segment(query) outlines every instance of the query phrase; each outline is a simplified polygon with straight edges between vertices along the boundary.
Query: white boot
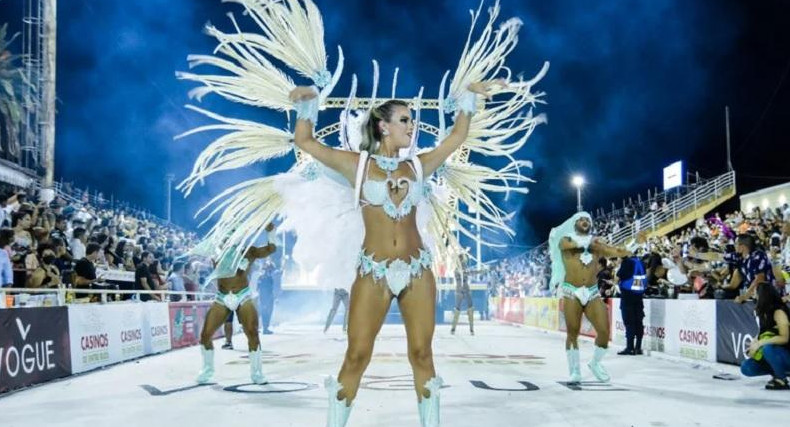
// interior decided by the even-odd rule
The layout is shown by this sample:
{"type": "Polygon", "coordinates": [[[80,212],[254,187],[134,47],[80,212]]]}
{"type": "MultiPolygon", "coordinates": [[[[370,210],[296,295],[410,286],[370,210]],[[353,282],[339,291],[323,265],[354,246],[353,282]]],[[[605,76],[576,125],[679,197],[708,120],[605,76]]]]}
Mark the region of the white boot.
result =
{"type": "Polygon", "coordinates": [[[348,403],[348,399],[340,400],[337,399],[337,394],[344,387],[331,376],[325,379],[325,387],[328,393],[329,407],[328,405],[327,427],[345,427],[352,408],[348,403]]]}
{"type": "Polygon", "coordinates": [[[421,424],[422,427],[436,427],[440,426],[440,413],[439,409],[440,405],[440,390],[443,384],[441,377],[435,377],[426,382],[425,387],[430,391],[430,397],[423,397],[418,404],[418,406],[421,424]]]}
{"type": "Polygon", "coordinates": [[[268,381],[264,374],[262,372],[262,367],[261,358],[262,356],[260,346],[257,350],[249,352],[250,372],[251,379],[253,383],[258,384],[266,384],[268,381]]]}
{"type": "Polygon", "coordinates": [[[214,351],[212,348],[211,350],[205,349],[201,344],[200,348],[203,361],[203,366],[196,380],[200,384],[205,384],[209,382],[213,376],[214,372],[214,351]]]}
{"type": "Polygon", "coordinates": [[[570,378],[570,383],[577,383],[581,382],[582,378],[580,368],[580,360],[579,349],[578,348],[574,349],[570,349],[566,350],[567,359],[570,378]]]}
{"type": "Polygon", "coordinates": [[[594,350],[594,354],[592,360],[588,364],[589,368],[598,380],[602,382],[610,382],[610,376],[601,363],[601,361],[607,352],[607,349],[595,346],[594,350]]]}

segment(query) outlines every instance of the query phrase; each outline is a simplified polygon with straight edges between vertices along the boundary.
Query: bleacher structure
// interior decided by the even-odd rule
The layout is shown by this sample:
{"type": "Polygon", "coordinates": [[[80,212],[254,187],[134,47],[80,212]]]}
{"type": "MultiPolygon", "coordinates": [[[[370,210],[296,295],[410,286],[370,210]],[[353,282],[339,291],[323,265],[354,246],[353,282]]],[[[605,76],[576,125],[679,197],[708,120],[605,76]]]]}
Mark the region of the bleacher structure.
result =
{"type": "Polygon", "coordinates": [[[648,236],[662,236],[679,229],[695,221],[736,195],[736,180],[735,171],[730,171],[717,177],[699,184],[684,195],[673,200],[660,209],[650,212],[607,236],[609,242],[616,245],[621,244],[643,231],[648,230],[648,236]]]}

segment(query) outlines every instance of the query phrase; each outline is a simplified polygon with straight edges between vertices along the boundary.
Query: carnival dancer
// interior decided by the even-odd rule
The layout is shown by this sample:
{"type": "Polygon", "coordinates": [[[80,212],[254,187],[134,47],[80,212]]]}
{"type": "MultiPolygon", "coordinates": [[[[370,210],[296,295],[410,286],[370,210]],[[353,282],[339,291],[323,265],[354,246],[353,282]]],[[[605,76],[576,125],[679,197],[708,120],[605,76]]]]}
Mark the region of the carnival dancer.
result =
{"type": "Polygon", "coordinates": [[[217,279],[218,293],[206,316],[200,338],[200,346],[203,362],[203,366],[197,378],[198,383],[203,384],[210,381],[215,371],[214,366],[214,353],[212,337],[216,331],[233,312],[237,314],[248,342],[251,381],[256,384],[265,384],[267,380],[262,371],[260,342],[258,334],[258,314],[251,296],[248,278],[251,264],[257,260],[268,257],[277,249],[273,242],[274,230],[273,224],[269,224],[265,230],[269,232],[270,240],[267,246],[259,247],[250,247],[242,257],[237,257],[231,252],[214,260],[214,271],[209,279],[217,279]]]}
{"type": "Polygon", "coordinates": [[[577,383],[581,381],[580,359],[578,341],[583,314],[591,322],[596,332],[594,352],[588,367],[599,381],[606,382],[610,381],[610,376],[601,363],[607,351],[609,339],[609,320],[606,306],[601,298],[597,283],[598,263],[594,261],[602,257],[623,257],[633,255],[630,251],[607,245],[602,239],[593,237],[591,216],[585,212],[579,212],[559,226],[551,230],[549,240],[549,250],[552,268],[551,286],[562,300],[566,329],[566,352],[571,383],[577,383]]]}
{"type": "Polygon", "coordinates": [[[455,261],[451,255],[461,251],[457,233],[490,246],[469,224],[486,229],[486,235],[516,235],[507,223],[512,214],[497,206],[489,194],[527,194],[524,183],[531,182],[522,172],[532,164],[514,157],[545,117],[531,110],[542,101],[543,93],[531,91],[549,70],[547,62],[532,80],[510,81],[511,72],[504,62],[515,47],[521,21],[513,18],[494,28],[500,10],[498,2],[488,9],[489,19],[476,39],[472,34],[483,7],[472,13],[472,28],[451,81],[446,73],[439,88],[438,102],[423,102],[421,89],[416,97],[396,98],[397,72],[393,79],[391,100],[377,100],[379,73],[375,60],[372,98],[356,98],[356,75],[348,97],[328,99],[343,70],[343,51],[339,48],[335,73],[328,72],[321,15],[312,1],[231,0],[244,6],[245,12],[261,30],[260,34],[243,32],[231,16],[236,32],[225,33],[210,25],[205,31],[219,42],[213,55],[190,55],[191,66],[209,65],[221,69],[219,74],[178,73],[178,77],[202,84],[191,92],[197,99],[212,93],[232,101],[296,114],[293,134],[280,127],[226,117],[192,106],[188,107],[218,122],[185,133],[219,130],[227,132],[202,151],[189,177],[178,187],[188,193],[210,175],[295,153],[296,162],[288,172],[247,180],[224,191],[204,208],[216,222],[205,238],[232,259],[239,259],[239,248],[251,248],[266,223],[281,218],[280,230],[296,234],[291,256],[296,266],[332,288],[350,288],[348,346],[338,380],[331,377],[325,382],[329,396],[328,427],[345,426],[363,374],[370,360],[374,341],[393,298],[397,298],[404,321],[421,423],[425,426],[439,426],[439,392],[442,383],[434,367],[431,345],[435,324],[435,285],[432,257],[455,261]],[[338,126],[316,129],[319,111],[343,107],[338,126]],[[470,161],[470,153],[506,160],[506,166],[496,169],[470,161]],[[313,81],[314,87],[298,86],[271,58],[313,81]],[[420,108],[438,108],[440,122],[434,127],[420,122],[420,108]],[[419,131],[431,133],[438,140],[420,151],[418,141],[419,131]],[[337,131],[341,144],[331,147],[324,138],[337,131]],[[445,113],[454,116],[454,126],[445,126],[445,113]],[[472,218],[459,203],[478,213],[472,218]],[[485,102],[496,94],[497,102],[485,102]]]}

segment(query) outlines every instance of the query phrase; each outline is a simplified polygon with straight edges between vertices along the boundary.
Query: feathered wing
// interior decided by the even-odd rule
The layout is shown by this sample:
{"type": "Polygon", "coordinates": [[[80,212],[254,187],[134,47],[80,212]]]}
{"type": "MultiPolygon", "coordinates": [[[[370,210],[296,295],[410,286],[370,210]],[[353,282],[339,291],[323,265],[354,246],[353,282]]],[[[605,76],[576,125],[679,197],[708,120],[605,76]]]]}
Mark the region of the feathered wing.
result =
{"type": "MultiPolygon", "coordinates": [[[[547,121],[543,114],[535,115],[532,110],[545,94],[531,90],[549,70],[546,62],[536,76],[528,81],[509,82],[507,87],[493,90],[497,101],[488,103],[472,117],[468,136],[461,149],[449,158],[433,179],[434,192],[425,208],[430,213],[426,228],[436,243],[435,250],[440,258],[454,264],[461,249],[455,235],[455,231],[488,246],[498,246],[479,237],[477,232],[467,228],[466,224],[476,224],[480,229],[502,233],[511,237],[515,234],[508,222],[512,215],[499,207],[491,198],[492,192],[507,195],[511,192],[525,194],[529,191],[522,185],[533,181],[523,174],[523,169],[532,167],[531,162],[514,158],[515,154],[523,147],[537,126],[547,121]],[[471,154],[506,158],[507,165],[499,169],[474,163],[471,154]],[[459,202],[468,207],[468,212],[458,208],[459,202]],[[480,214],[469,214],[469,210],[480,214]]],[[[470,83],[501,78],[510,80],[511,71],[505,66],[506,57],[515,47],[521,21],[515,18],[506,21],[495,30],[494,24],[499,13],[498,1],[489,11],[489,18],[478,38],[473,41],[472,35],[480,16],[480,9],[472,13],[472,27],[457,68],[450,83],[448,100],[444,98],[445,74],[440,91],[440,109],[458,99],[470,83]]],[[[446,134],[443,117],[440,113],[440,139],[446,134]]]]}
{"type": "Polygon", "coordinates": [[[275,128],[252,121],[228,118],[193,106],[186,107],[215,120],[219,123],[199,127],[177,136],[176,139],[207,131],[228,131],[218,138],[202,151],[195,163],[189,176],[179,185],[178,189],[183,190],[186,196],[190,194],[195,185],[202,182],[208,176],[219,171],[236,169],[260,162],[286,155],[293,150],[293,136],[291,132],[275,128]]]}
{"type": "MultiPolygon", "coordinates": [[[[277,60],[322,88],[321,99],[325,99],[340,77],[343,66],[342,50],[339,46],[337,66],[334,73],[328,72],[321,16],[314,3],[308,0],[225,0],[240,4],[258,28],[259,33],[241,31],[233,15],[229,15],[234,31],[224,32],[211,25],[206,25],[206,33],[218,41],[213,55],[192,55],[188,57],[190,67],[209,66],[220,72],[215,74],[177,73],[178,78],[197,82],[201,85],[191,91],[189,95],[200,101],[206,94],[215,94],[231,101],[281,111],[289,111],[294,108],[287,95],[296,85],[286,72],[273,65],[277,60]]],[[[285,213],[296,215],[300,213],[291,203],[296,203],[287,184],[309,188],[317,185],[303,176],[302,171],[295,167],[287,173],[246,181],[232,187],[217,196],[196,214],[204,218],[203,222],[215,221],[201,247],[215,247],[214,258],[232,256],[236,262],[262,235],[267,224],[285,213]]],[[[179,138],[206,131],[226,131],[200,154],[190,174],[178,187],[187,195],[213,173],[240,168],[286,155],[293,150],[293,136],[291,132],[251,121],[230,118],[193,106],[187,107],[215,121],[182,134],[179,138]]],[[[305,199],[302,209],[310,210],[319,205],[305,199]]],[[[347,185],[344,192],[354,194],[347,185]]]]}

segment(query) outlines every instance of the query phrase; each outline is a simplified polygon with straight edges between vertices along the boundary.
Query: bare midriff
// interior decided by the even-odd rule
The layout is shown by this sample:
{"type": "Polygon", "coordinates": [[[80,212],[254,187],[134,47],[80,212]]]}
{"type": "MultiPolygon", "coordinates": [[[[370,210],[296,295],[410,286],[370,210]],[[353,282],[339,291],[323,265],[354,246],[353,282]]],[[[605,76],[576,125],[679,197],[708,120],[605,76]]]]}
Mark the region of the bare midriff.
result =
{"type": "Polygon", "coordinates": [[[594,258],[589,264],[585,265],[580,258],[581,250],[574,250],[570,251],[563,251],[563,260],[565,268],[565,282],[577,287],[585,287],[597,284],[597,274],[599,270],[597,259],[594,258]]]}
{"type": "Polygon", "coordinates": [[[244,270],[237,270],[236,274],[234,277],[218,279],[217,284],[219,292],[226,294],[230,292],[236,293],[242,290],[248,286],[248,271],[244,270]]]}
{"type": "Polygon", "coordinates": [[[363,243],[363,249],[368,255],[373,254],[375,260],[390,259],[401,259],[407,261],[412,257],[417,257],[420,249],[423,249],[423,243],[416,224],[416,208],[407,216],[398,221],[393,220],[385,213],[384,209],[378,206],[367,206],[362,208],[362,214],[365,227],[365,237],[363,243]]]}

